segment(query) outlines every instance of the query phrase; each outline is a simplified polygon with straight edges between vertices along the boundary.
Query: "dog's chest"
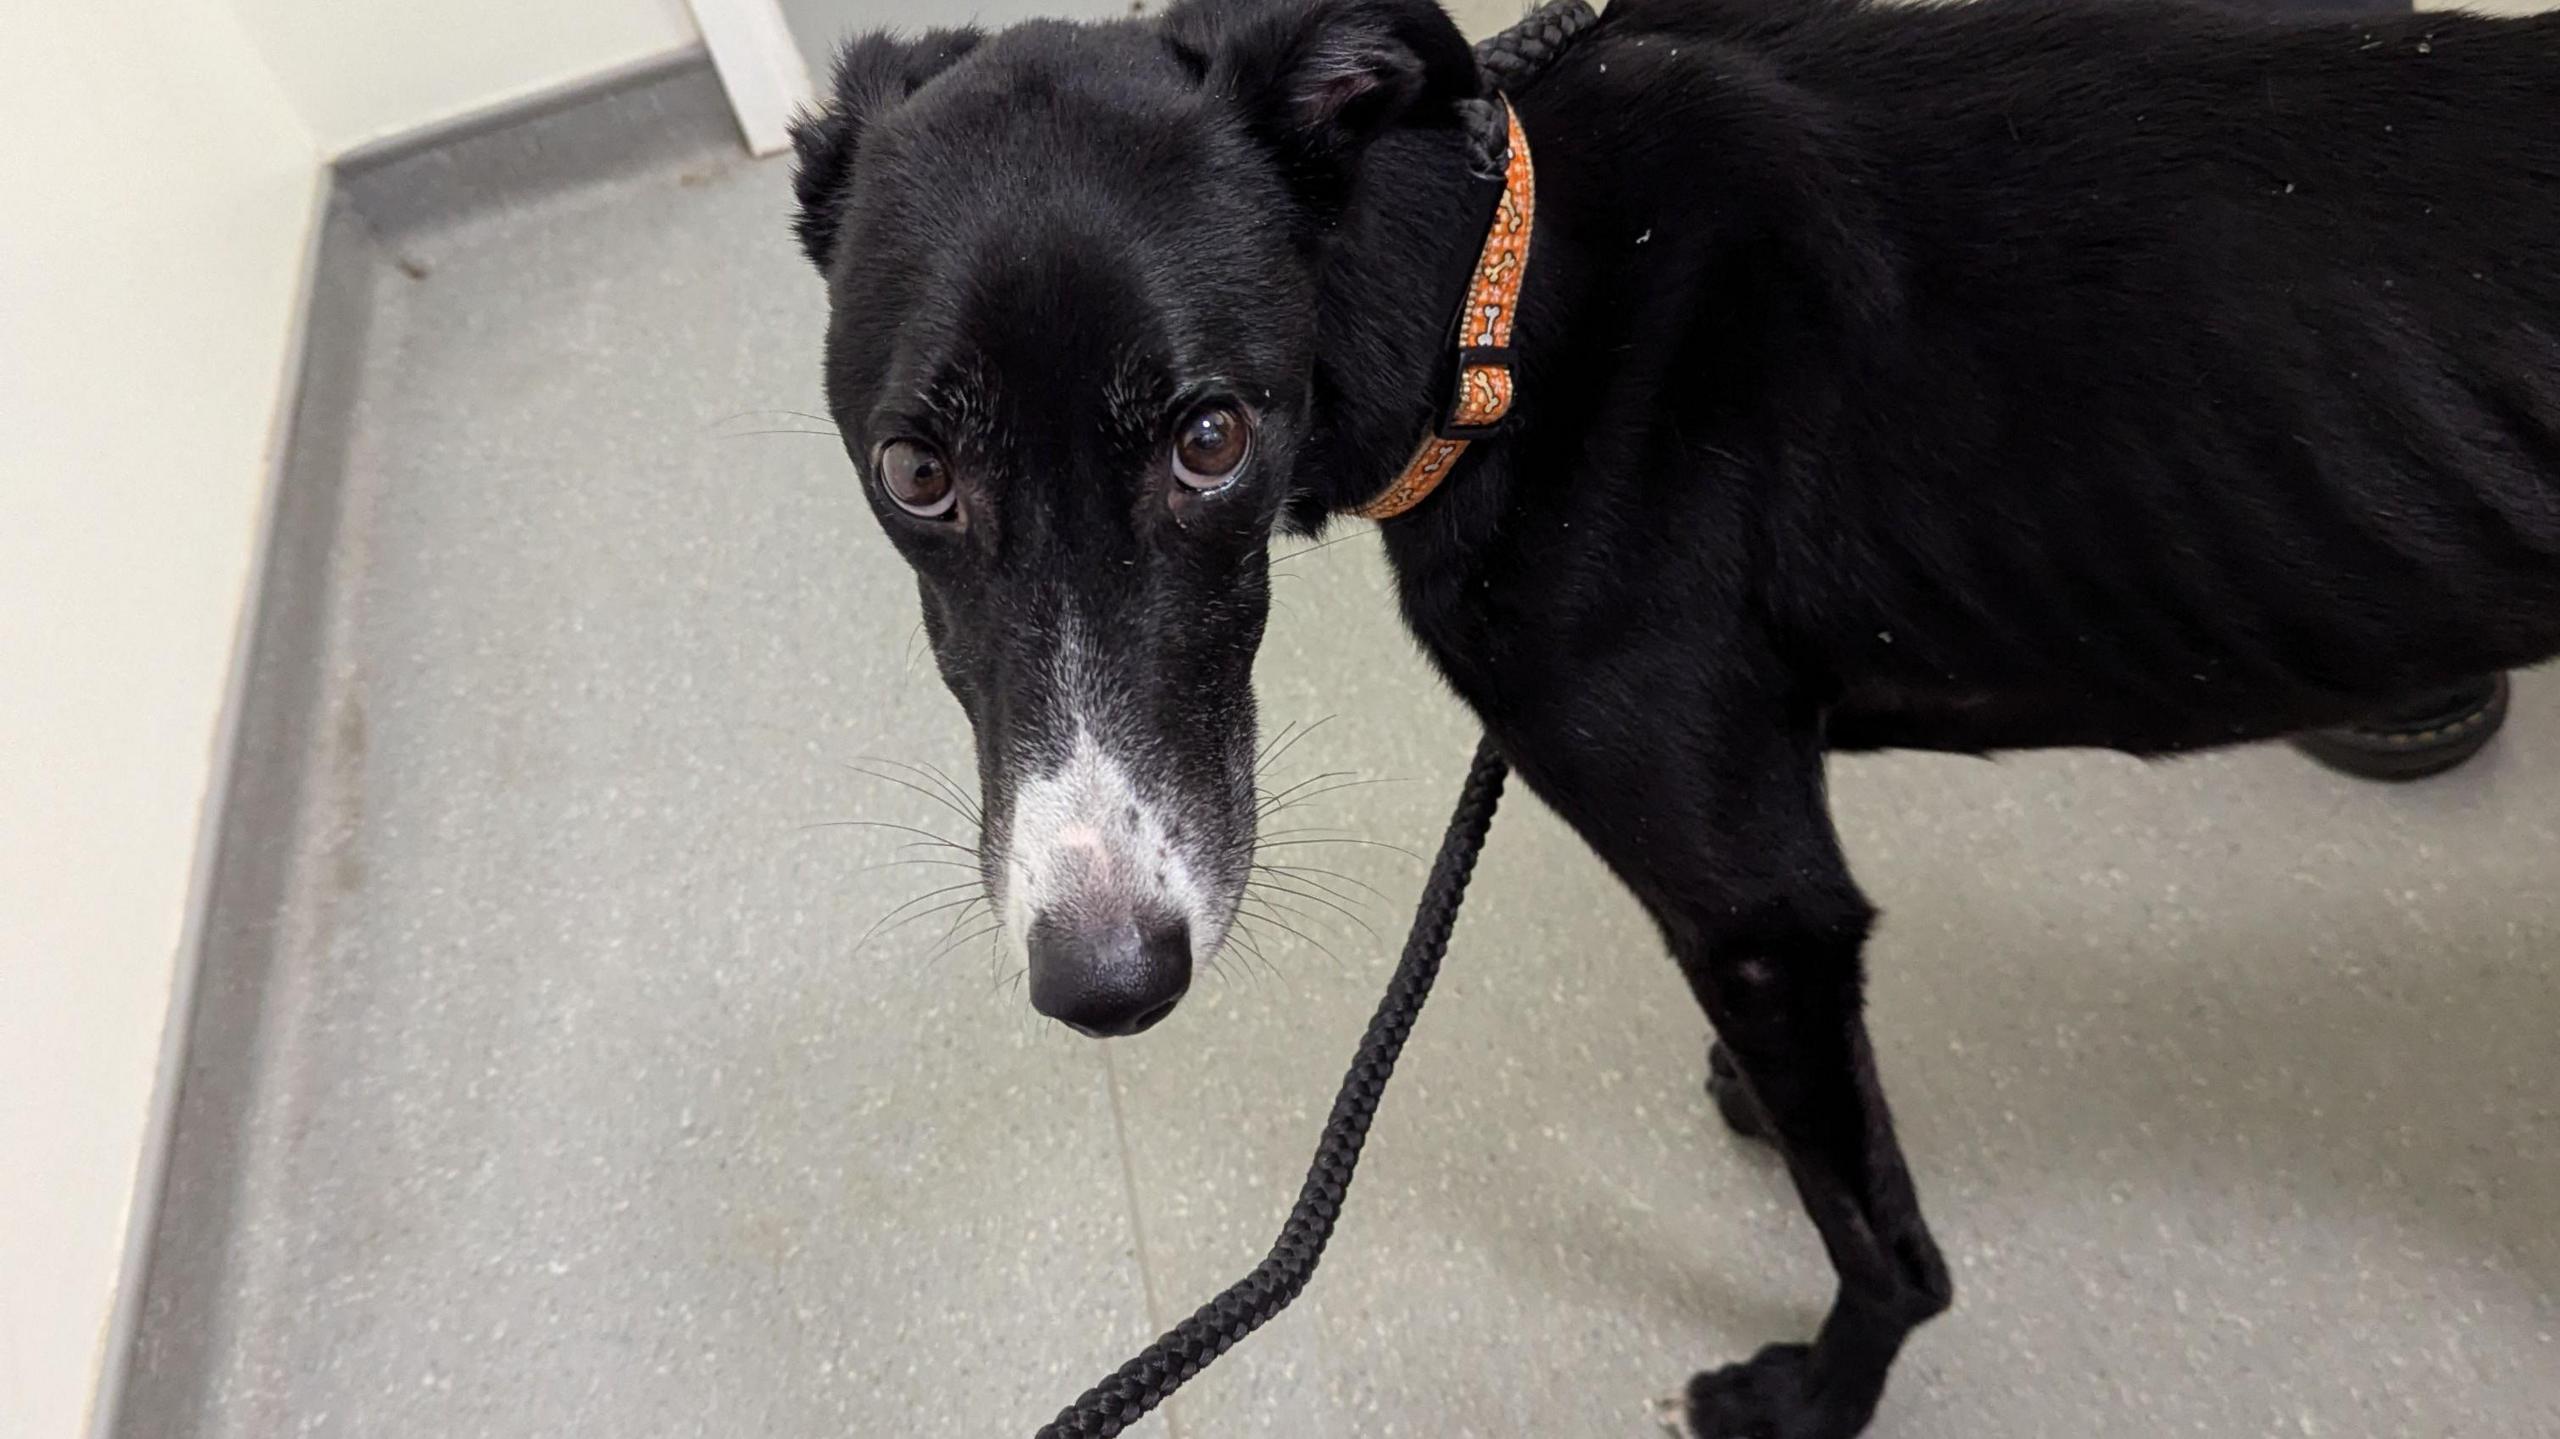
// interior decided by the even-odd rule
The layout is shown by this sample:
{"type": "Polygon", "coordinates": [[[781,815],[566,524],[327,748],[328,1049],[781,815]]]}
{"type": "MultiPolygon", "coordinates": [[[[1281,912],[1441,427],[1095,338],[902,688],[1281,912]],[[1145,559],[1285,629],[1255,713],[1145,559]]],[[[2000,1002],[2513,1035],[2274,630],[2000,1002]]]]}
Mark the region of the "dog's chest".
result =
{"type": "Polygon", "coordinates": [[[1710,711],[1747,707],[1766,692],[1768,674],[1741,657],[1767,651],[1728,598],[1702,594],[1694,576],[1631,561],[1623,549],[1572,520],[1513,510],[1492,541],[1469,546],[1429,544],[1411,536],[1390,536],[1401,614],[1431,662],[1529,776],[1584,766],[1592,755],[1641,766],[1683,743],[1710,711]]]}

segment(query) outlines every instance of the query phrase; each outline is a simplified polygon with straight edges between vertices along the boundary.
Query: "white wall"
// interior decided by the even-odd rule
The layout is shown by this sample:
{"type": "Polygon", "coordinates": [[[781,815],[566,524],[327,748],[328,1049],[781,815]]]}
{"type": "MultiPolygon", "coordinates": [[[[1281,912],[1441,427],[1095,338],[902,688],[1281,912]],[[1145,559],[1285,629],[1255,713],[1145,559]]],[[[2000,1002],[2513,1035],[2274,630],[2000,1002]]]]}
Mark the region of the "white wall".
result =
{"type": "Polygon", "coordinates": [[[684,0],[229,0],[324,152],[330,154],[556,88],[690,46],[697,33],[684,0]]]}
{"type": "Polygon", "coordinates": [[[1518,20],[1528,6],[1521,0],[1442,0],[1445,8],[1471,36],[1480,37],[1497,32],[1518,20]]]}
{"type": "Polygon", "coordinates": [[[0,385],[0,1437],[73,1439],[82,1432],[116,1295],[223,704],[267,472],[266,460],[318,172],[314,142],[222,0],[6,0],[0,13],[0,385]]]}

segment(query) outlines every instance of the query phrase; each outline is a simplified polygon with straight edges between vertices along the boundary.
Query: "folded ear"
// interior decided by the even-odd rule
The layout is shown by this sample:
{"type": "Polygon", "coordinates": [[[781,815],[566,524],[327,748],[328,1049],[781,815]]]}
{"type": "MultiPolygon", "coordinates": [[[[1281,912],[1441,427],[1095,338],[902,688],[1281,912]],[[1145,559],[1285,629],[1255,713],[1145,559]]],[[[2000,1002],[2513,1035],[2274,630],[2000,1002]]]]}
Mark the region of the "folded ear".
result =
{"type": "Polygon", "coordinates": [[[795,228],[805,252],[822,273],[828,268],[841,228],[843,206],[860,138],[869,124],[898,105],[969,52],[985,37],[975,28],[935,30],[909,42],[881,32],[848,41],[838,56],[828,97],[818,111],[801,116],[791,128],[795,154],[794,186],[799,207],[795,228]]]}
{"type": "Polygon", "coordinates": [[[1166,25],[1178,49],[1197,57],[1208,91],[1233,98],[1261,138],[1294,161],[1330,167],[1346,163],[1366,141],[1399,120],[1450,114],[1456,102],[1476,97],[1482,87],[1472,49],[1436,0],[1193,0],[1168,14],[1166,25]]]}

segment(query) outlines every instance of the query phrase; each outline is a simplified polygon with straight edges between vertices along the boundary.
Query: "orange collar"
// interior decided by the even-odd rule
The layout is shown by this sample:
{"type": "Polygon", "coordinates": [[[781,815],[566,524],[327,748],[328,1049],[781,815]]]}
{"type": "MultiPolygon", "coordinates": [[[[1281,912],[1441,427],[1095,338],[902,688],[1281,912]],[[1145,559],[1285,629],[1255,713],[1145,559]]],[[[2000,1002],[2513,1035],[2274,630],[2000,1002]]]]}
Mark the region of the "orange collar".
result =
{"type": "Polygon", "coordinates": [[[1404,515],[1432,493],[1451,472],[1474,440],[1491,436],[1511,411],[1515,389],[1511,343],[1530,253],[1535,207],[1535,176],[1530,150],[1516,108],[1506,102],[1510,132],[1503,189],[1456,328],[1456,380],[1451,405],[1392,485],[1352,514],[1379,522],[1404,515]]]}

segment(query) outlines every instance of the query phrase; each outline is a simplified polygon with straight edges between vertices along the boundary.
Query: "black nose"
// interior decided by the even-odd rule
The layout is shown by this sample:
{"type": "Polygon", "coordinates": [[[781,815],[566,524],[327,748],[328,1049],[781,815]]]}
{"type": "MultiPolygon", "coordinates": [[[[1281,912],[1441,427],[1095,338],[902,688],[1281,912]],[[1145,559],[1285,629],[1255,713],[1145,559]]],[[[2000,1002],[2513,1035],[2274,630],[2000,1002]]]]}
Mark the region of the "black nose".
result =
{"type": "Polygon", "coordinates": [[[1083,928],[1044,915],[1033,922],[1028,935],[1030,996],[1035,1010],[1092,1037],[1137,1035],[1167,1017],[1188,989],[1192,965],[1186,925],[1128,921],[1083,928]]]}

